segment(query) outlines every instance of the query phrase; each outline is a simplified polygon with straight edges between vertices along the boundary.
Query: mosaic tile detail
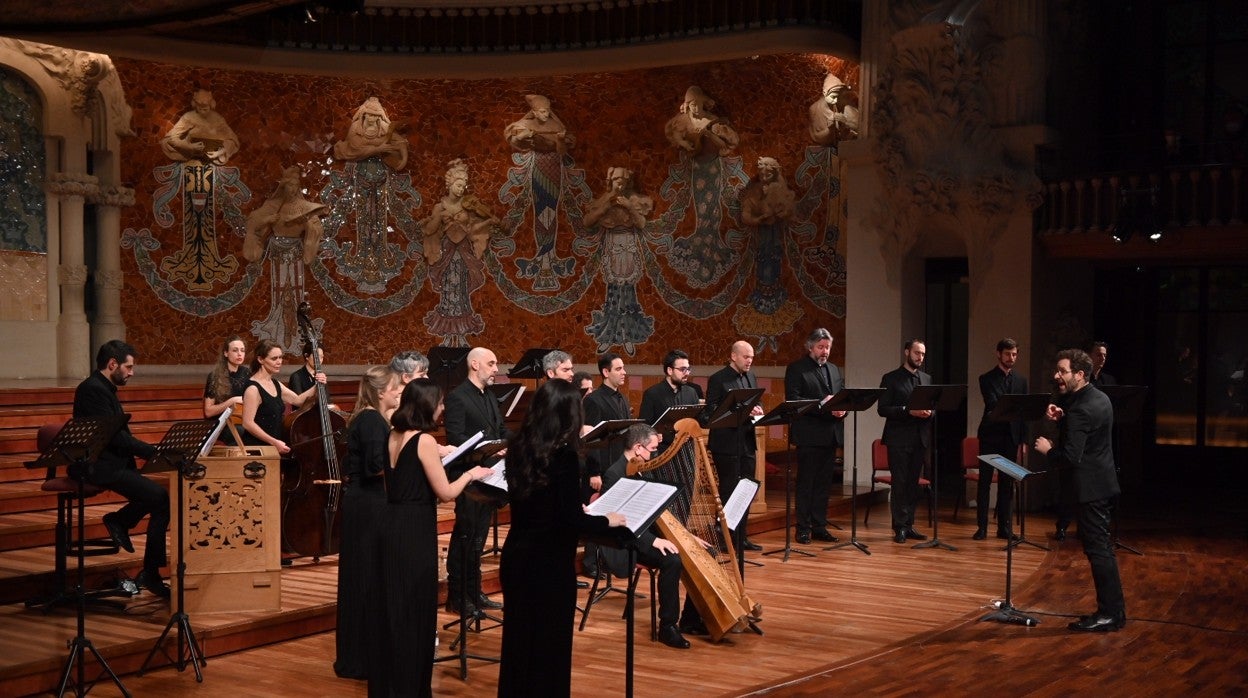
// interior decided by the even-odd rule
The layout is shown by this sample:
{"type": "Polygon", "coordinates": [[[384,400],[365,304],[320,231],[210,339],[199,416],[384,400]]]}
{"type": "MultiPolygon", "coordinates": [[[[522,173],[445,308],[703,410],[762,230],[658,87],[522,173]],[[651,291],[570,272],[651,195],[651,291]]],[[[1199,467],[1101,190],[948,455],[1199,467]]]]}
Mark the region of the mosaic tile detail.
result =
{"type": "Polygon", "coordinates": [[[47,229],[46,196],[41,186],[46,179],[44,139],[42,135],[43,109],[38,93],[20,77],[0,66],[0,250],[47,253],[47,229]]]}

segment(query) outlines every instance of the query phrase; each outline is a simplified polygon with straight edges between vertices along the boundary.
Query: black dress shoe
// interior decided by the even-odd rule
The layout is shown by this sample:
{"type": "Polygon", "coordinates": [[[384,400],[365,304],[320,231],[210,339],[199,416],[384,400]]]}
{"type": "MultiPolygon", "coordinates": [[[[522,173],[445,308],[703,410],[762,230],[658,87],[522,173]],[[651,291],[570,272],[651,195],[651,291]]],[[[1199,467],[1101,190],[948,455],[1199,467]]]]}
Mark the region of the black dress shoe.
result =
{"type": "Polygon", "coordinates": [[[483,593],[477,595],[476,604],[478,609],[498,610],[503,608],[503,603],[498,602],[493,600],[483,593]]]}
{"type": "Polygon", "coordinates": [[[469,601],[461,612],[459,601],[453,597],[448,599],[445,608],[448,613],[459,616],[464,616],[474,618],[478,616],[481,612],[469,601]]]}
{"type": "Polygon", "coordinates": [[[798,530],[795,537],[795,541],[800,544],[810,544],[812,539],[811,531],[807,530],[798,530]]]}
{"type": "Polygon", "coordinates": [[[987,536],[986,529],[984,528],[978,528],[972,536],[973,540],[986,540],[987,536]]]}
{"type": "Polygon", "coordinates": [[[679,649],[686,649],[690,648],[690,644],[688,640],[684,638],[679,628],[674,624],[669,624],[661,627],[658,634],[659,641],[668,646],[679,649]]]}
{"type": "Polygon", "coordinates": [[[996,533],[996,538],[1004,540],[1013,541],[1019,540],[1017,536],[1011,532],[999,529],[996,533]]]}
{"type": "Polygon", "coordinates": [[[906,543],[906,531],[903,529],[896,530],[893,539],[895,543],[902,544],[906,543]]]}
{"type": "Polygon", "coordinates": [[[839,539],[835,536],[825,529],[812,529],[810,536],[814,539],[823,542],[837,542],[839,539]]]}
{"type": "Polygon", "coordinates": [[[709,636],[709,631],[703,622],[699,620],[695,623],[689,623],[682,621],[678,627],[681,633],[694,636],[709,636]]]}
{"type": "Polygon", "coordinates": [[[918,532],[912,528],[904,530],[905,539],[912,540],[922,541],[927,540],[927,536],[918,532]]]}
{"type": "Polygon", "coordinates": [[[1067,527],[1059,524],[1056,528],[1054,535],[1054,539],[1058,541],[1063,541],[1066,539],[1067,531],[1067,527]]]}
{"type": "Polygon", "coordinates": [[[1068,629],[1076,631],[1087,632],[1109,632],[1116,631],[1125,626],[1126,620],[1125,616],[1114,616],[1098,614],[1082,617],[1079,621],[1069,623],[1068,629]]]}
{"type": "Polygon", "coordinates": [[[586,581],[579,578],[576,582],[577,589],[586,589],[589,587],[589,583],[586,581]]]}
{"type": "Polygon", "coordinates": [[[742,549],[749,551],[760,551],[763,549],[762,546],[755,543],[751,539],[745,538],[742,543],[742,549]]]}
{"type": "Polygon", "coordinates": [[[171,598],[171,589],[163,580],[157,571],[143,570],[139,574],[134,581],[140,589],[145,589],[156,595],[166,599],[171,598]]]}
{"type": "Polygon", "coordinates": [[[107,514],[103,516],[103,523],[114,545],[129,553],[134,553],[135,549],[131,541],[128,531],[121,523],[117,521],[115,513],[111,514],[107,514]]]}

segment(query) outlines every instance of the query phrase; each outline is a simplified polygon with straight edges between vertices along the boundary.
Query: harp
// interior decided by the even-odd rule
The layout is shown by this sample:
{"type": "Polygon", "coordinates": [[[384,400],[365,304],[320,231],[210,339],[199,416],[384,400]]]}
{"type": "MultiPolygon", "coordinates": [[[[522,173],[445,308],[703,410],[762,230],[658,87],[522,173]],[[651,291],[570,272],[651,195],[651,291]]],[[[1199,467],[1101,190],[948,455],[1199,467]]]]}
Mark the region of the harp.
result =
{"type": "Polygon", "coordinates": [[[635,459],[628,463],[628,475],[645,472],[648,477],[677,485],[678,492],[668,509],[655,521],[663,536],[678,547],[684,567],[682,579],[713,640],[717,641],[729,632],[761,617],[761,607],[746,594],[722,506],[718,496],[717,477],[706,447],[707,432],[693,418],[677,421],[672,443],[661,455],[646,461],[635,459]],[[709,543],[710,551],[698,540],[709,543]]]}

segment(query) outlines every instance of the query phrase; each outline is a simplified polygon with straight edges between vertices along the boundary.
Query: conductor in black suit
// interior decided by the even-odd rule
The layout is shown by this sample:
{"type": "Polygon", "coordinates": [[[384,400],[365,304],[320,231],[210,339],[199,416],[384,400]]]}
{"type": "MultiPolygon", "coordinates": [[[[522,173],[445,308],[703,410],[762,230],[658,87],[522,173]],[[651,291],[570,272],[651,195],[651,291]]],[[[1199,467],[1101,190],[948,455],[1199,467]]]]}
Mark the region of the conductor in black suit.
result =
{"type": "MultiPolygon", "coordinates": [[[[135,552],[128,532],[145,516],[149,516],[143,568],[136,580],[138,585],[166,598],[170,596],[169,587],[161,580],[160,567],[165,564],[167,530],[170,520],[170,504],[167,489],[141,474],[137,469],[136,456],[147,460],[155,454],[156,447],[134,437],[128,426],[123,424],[91,467],[86,478],[87,482],[114,491],[129,500],[120,510],[104,515],[103,522],[113,542],[128,552],[135,552]]],[[[125,385],[134,373],[135,349],[121,340],[111,340],[100,347],[96,356],[96,371],[78,385],[74,396],[73,415],[75,419],[123,415],[124,411],[117,395],[117,388],[125,385]]]]}
{"type": "Polygon", "coordinates": [[[882,376],[880,387],[886,390],[879,400],[877,411],[879,415],[886,418],[882,439],[887,449],[889,468],[892,477],[891,510],[895,543],[904,543],[908,540],[926,540],[927,536],[916,531],[913,527],[915,509],[919,493],[919,481],[926,459],[927,450],[931,444],[930,419],[933,413],[929,410],[906,410],[914,386],[931,385],[931,377],[919,369],[924,365],[926,351],[924,341],[913,339],[904,344],[902,366],[882,376]]]}
{"type": "MultiPolygon", "coordinates": [[[[1027,394],[1027,379],[1013,370],[1018,356],[1018,343],[1010,338],[1003,338],[997,344],[997,365],[979,377],[979,386],[985,408],[977,432],[980,455],[997,454],[1013,459],[1024,438],[1025,424],[1020,421],[1006,422],[992,421],[988,418],[1003,394],[1027,394]]],[[[1009,540],[1012,536],[1012,519],[1014,488],[1014,479],[1002,476],[998,481],[996,538],[1009,540]]],[[[973,536],[974,540],[983,540],[987,538],[988,510],[994,468],[981,462],[977,487],[977,529],[973,536]]]]}
{"type": "MultiPolygon", "coordinates": [[[[791,425],[792,441],[796,448],[798,470],[795,488],[796,542],[808,545],[812,539],[833,543],[838,539],[828,531],[827,509],[834,472],[836,449],[843,444],[844,411],[810,413],[817,411],[812,409],[798,417],[791,425]]],[[[807,354],[787,367],[785,375],[786,400],[815,399],[825,401],[844,387],[842,374],[838,367],[828,361],[833,339],[828,329],[818,328],[809,335],[805,344],[807,354]]]]}
{"type": "Polygon", "coordinates": [[[1079,349],[1067,349],[1058,353],[1054,378],[1059,394],[1058,403],[1049,405],[1048,418],[1057,421],[1059,429],[1056,442],[1042,436],[1035,440],[1035,451],[1048,455],[1053,466],[1068,469],[1079,506],[1078,521],[1085,555],[1089,561],[1096,590],[1097,604],[1096,612],[1070,624],[1071,630],[1097,632],[1114,631],[1124,626],[1126,621],[1124,596],[1111,537],[1111,523],[1114,498],[1121,492],[1116,476],[1112,445],[1113,409],[1109,397],[1088,382],[1093,369],[1093,363],[1089,355],[1079,349]]]}
{"type": "MultiPolygon", "coordinates": [[[[755,431],[752,421],[748,420],[738,428],[711,429],[708,439],[708,448],[717,471],[720,501],[725,503],[741,478],[753,476],[756,453],[755,431]]],[[[754,358],[753,346],[744,341],[737,341],[732,346],[728,365],[710,376],[706,393],[706,415],[712,414],[728,392],[734,389],[757,387],[757,379],[751,369],[754,358]]],[[[748,516],[740,521],[742,546],[746,550],[759,551],[762,547],[747,538],[745,528],[748,516]]],[[[763,412],[761,405],[754,405],[751,416],[761,416],[763,412]]]]}
{"type": "MultiPolygon", "coordinates": [[[[455,501],[455,521],[447,556],[447,611],[475,616],[479,609],[497,609],[503,606],[482,593],[480,561],[494,506],[462,494],[455,501]],[[460,608],[460,598],[466,598],[467,602],[460,608]]],[[[468,378],[445,397],[444,423],[448,444],[458,446],[479,431],[484,432],[483,441],[505,439],[508,435],[497,399],[488,389],[499,369],[495,354],[487,348],[476,347],[467,354],[468,378]]]]}

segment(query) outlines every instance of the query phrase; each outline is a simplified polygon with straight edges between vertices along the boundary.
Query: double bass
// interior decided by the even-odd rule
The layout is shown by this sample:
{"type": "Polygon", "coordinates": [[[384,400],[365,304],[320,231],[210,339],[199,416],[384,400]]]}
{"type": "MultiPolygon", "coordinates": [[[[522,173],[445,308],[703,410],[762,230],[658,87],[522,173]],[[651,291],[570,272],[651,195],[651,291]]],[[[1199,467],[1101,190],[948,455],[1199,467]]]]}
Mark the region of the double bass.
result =
{"type": "MultiPolygon", "coordinates": [[[[346,455],[346,442],[338,437],[345,432],[346,418],[331,408],[326,384],[316,381],[316,403],[287,416],[286,426],[294,467],[288,471],[289,477],[283,477],[282,534],[284,551],[299,556],[311,556],[315,561],[324,556],[337,553],[340,539],[340,506],[343,492],[342,465],[346,455]]],[[[300,328],[311,345],[314,375],[321,372],[319,339],[310,319],[310,304],[305,300],[298,305],[297,316],[300,328]]]]}

